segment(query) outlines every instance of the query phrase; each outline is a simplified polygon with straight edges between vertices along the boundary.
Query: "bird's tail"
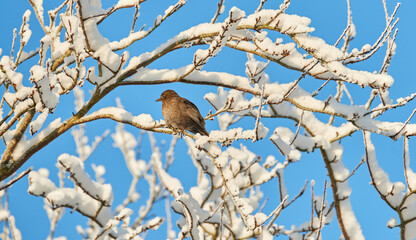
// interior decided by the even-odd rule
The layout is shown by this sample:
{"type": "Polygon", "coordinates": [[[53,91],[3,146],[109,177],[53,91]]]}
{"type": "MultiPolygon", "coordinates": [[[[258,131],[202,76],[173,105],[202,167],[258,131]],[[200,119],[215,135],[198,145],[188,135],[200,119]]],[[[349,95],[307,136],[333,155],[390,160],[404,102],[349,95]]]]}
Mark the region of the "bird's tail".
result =
{"type": "Polygon", "coordinates": [[[197,133],[200,133],[202,135],[209,136],[209,134],[205,128],[204,127],[202,128],[197,128],[197,133]]]}

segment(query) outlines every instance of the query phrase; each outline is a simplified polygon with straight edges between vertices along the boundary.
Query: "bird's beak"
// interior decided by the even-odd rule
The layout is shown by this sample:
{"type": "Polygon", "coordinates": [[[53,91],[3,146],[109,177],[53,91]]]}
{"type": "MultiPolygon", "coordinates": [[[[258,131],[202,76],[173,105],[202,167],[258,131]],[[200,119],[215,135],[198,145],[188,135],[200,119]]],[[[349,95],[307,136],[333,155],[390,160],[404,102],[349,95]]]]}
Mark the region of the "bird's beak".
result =
{"type": "Polygon", "coordinates": [[[162,101],[162,99],[160,98],[155,101],[155,102],[162,101]]]}

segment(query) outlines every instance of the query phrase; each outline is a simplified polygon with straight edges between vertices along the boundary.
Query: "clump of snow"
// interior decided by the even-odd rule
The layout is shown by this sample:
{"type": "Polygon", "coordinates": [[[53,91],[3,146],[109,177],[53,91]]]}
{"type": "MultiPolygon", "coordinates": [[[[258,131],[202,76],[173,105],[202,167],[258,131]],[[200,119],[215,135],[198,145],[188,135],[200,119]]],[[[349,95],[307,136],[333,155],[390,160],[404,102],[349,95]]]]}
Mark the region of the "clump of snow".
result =
{"type": "Polygon", "coordinates": [[[393,227],[397,226],[397,222],[395,218],[394,217],[390,217],[392,218],[387,222],[387,227],[391,228],[395,228],[393,227]]]}
{"type": "Polygon", "coordinates": [[[58,119],[53,120],[47,127],[40,132],[35,135],[31,138],[27,140],[26,140],[25,136],[21,139],[12,155],[13,158],[16,159],[20,158],[27,150],[42,139],[49,135],[51,132],[57,129],[62,126],[62,123],[60,118],[56,118],[58,119]]]}
{"type": "Polygon", "coordinates": [[[268,64],[268,63],[256,60],[252,55],[246,63],[246,68],[245,72],[248,77],[251,81],[251,82],[259,85],[259,87],[263,86],[265,84],[270,82],[269,75],[265,73],[265,69],[267,68],[268,64]]]}
{"type": "Polygon", "coordinates": [[[36,171],[31,171],[29,174],[29,185],[28,192],[29,192],[34,195],[40,196],[44,196],[58,188],[55,185],[50,179],[36,171]]]}
{"type": "MultiPolygon", "coordinates": [[[[186,221],[191,235],[193,239],[199,239],[199,230],[198,225],[203,223],[206,221],[216,223],[218,223],[220,218],[219,214],[217,213],[212,216],[209,212],[201,208],[197,201],[188,194],[182,193],[177,197],[176,196],[175,203],[171,206],[176,212],[181,213],[186,217],[186,221]]],[[[179,225],[183,225],[185,223],[181,222],[183,223],[179,225]]]]}
{"type": "Polygon", "coordinates": [[[78,186],[82,188],[86,193],[94,198],[97,198],[97,200],[102,201],[106,204],[111,204],[113,200],[112,188],[110,184],[101,184],[96,182],[91,179],[89,175],[85,172],[83,162],[77,157],[66,154],[61,154],[58,158],[58,162],[64,167],[66,171],[70,173],[70,177],[76,182],[78,186]]]}
{"type": "MultiPolygon", "coordinates": [[[[19,33],[21,37],[21,42],[24,44],[26,44],[29,40],[31,36],[32,32],[29,28],[29,26],[28,22],[30,18],[31,12],[30,10],[26,10],[24,14],[23,15],[23,23],[22,25],[19,33]]],[[[42,7],[41,4],[40,7],[42,7]]],[[[41,0],[39,1],[42,2],[41,0]]],[[[36,0],[38,1],[40,0],[36,0]]]]}
{"type": "Polygon", "coordinates": [[[372,46],[370,44],[366,44],[361,48],[361,52],[369,52],[371,50],[372,46]]]}
{"type": "Polygon", "coordinates": [[[277,127],[274,132],[270,139],[276,146],[278,148],[282,155],[286,156],[287,160],[296,161],[300,160],[301,153],[295,148],[299,146],[302,149],[308,149],[310,152],[314,146],[314,142],[310,138],[299,135],[296,136],[290,129],[282,127],[277,127]]]}
{"type": "Polygon", "coordinates": [[[160,152],[153,152],[152,157],[152,161],[153,161],[155,165],[154,165],[160,180],[161,180],[168,189],[168,191],[172,193],[175,197],[177,195],[178,191],[182,191],[183,187],[180,181],[176,178],[169,175],[165,170],[162,165],[160,152]]]}
{"type": "Polygon", "coordinates": [[[314,28],[308,26],[311,22],[310,18],[300,16],[283,13],[279,10],[264,9],[260,11],[250,15],[245,19],[241,21],[240,25],[260,25],[264,24],[269,23],[268,25],[277,28],[278,30],[287,34],[296,34],[310,32],[314,31],[314,28]]]}
{"type": "Polygon", "coordinates": [[[136,6],[140,6],[139,3],[140,5],[140,0],[119,0],[115,6],[113,7],[116,8],[123,8],[138,5],[136,6]]]}
{"type": "Polygon", "coordinates": [[[412,191],[414,189],[416,189],[416,173],[411,169],[410,164],[410,154],[409,150],[408,139],[404,139],[404,152],[403,156],[404,160],[404,166],[406,181],[408,185],[408,189],[412,191]]]}
{"type": "MultiPolygon", "coordinates": [[[[85,37],[80,26],[79,19],[75,16],[71,15],[69,16],[61,15],[62,22],[69,36],[72,36],[72,44],[71,44],[75,51],[78,53],[84,52],[85,47],[86,49],[85,37]]],[[[62,45],[58,45],[58,46],[62,46],[53,53],[56,54],[58,50],[59,51],[63,53],[66,52],[62,50],[66,48],[66,46],[62,45]]]]}
{"type": "Polygon", "coordinates": [[[350,69],[346,67],[341,62],[337,61],[333,61],[326,64],[329,70],[336,76],[344,80],[358,85],[362,87],[367,86],[374,88],[381,88],[383,89],[391,87],[394,81],[390,75],[383,74],[371,73],[366,71],[362,71],[350,69]]]}
{"type": "Polygon", "coordinates": [[[326,62],[329,62],[337,60],[343,57],[343,52],[339,49],[334,46],[326,44],[325,41],[320,38],[316,37],[313,37],[306,34],[298,34],[297,36],[296,34],[296,39],[301,47],[310,51],[317,55],[319,59],[321,59],[326,62]]]}
{"type": "Polygon", "coordinates": [[[55,86],[51,85],[50,78],[49,80],[47,69],[44,68],[38,65],[34,65],[30,71],[31,75],[29,79],[35,86],[34,88],[36,89],[35,94],[34,93],[33,98],[36,104],[36,110],[41,113],[45,107],[52,113],[59,102],[60,95],[56,92],[59,90],[55,86]]]}
{"type": "Polygon", "coordinates": [[[49,113],[49,110],[45,109],[36,119],[36,120],[31,122],[30,125],[30,131],[32,135],[38,131],[41,128],[49,113]]]}
{"type": "Polygon", "coordinates": [[[134,116],[129,112],[122,108],[114,107],[108,107],[104,108],[101,108],[101,109],[86,116],[84,117],[87,118],[93,118],[99,116],[108,117],[116,120],[122,122],[128,122],[141,128],[150,128],[155,127],[156,123],[152,118],[150,114],[142,114],[135,116],[134,116]]]}
{"type": "MultiPolygon", "coordinates": [[[[80,0],[80,1],[82,8],[82,15],[84,19],[87,18],[89,18],[95,16],[99,16],[103,14],[105,14],[105,10],[102,9],[101,0],[80,0]]],[[[90,18],[93,19],[95,18],[90,18]]]]}
{"type": "Polygon", "coordinates": [[[114,142],[114,146],[120,149],[124,156],[126,163],[128,169],[132,175],[138,178],[143,175],[146,170],[146,164],[143,160],[137,159],[136,152],[137,146],[138,144],[134,135],[127,131],[125,131],[122,124],[118,124],[116,128],[116,132],[112,136],[114,142]]]}
{"type": "Polygon", "coordinates": [[[240,139],[246,139],[244,140],[251,139],[256,139],[256,134],[259,140],[267,136],[268,130],[260,121],[258,129],[257,134],[255,130],[244,130],[241,128],[230,129],[226,131],[222,131],[216,130],[211,131],[210,134],[209,138],[202,138],[200,141],[199,138],[197,144],[198,148],[199,148],[203,147],[206,142],[209,141],[222,143],[220,144],[224,146],[228,146],[234,141],[240,139]]]}
{"type": "Polygon", "coordinates": [[[229,17],[225,20],[219,33],[210,44],[209,48],[206,50],[198,49],[195,54],[193,62],[197,70],[200,70],[204,64],[208,61],[208,59],[218,54],[220,50],[224,47],[232,33],[237,29],[238,24],[245,16],[245,12],[241,10],[234,6],[231,9],[229,13],[229,17]]]}
{"type": "Polygon", "coordinates": [[[370,133],[364,133],[364,137],[366,146],[366,154],[370,173],[371,172],[373,183],[377,189],[382,195],[386,196],[390,203],[394,206],[399,206],[401,203],[404,197],[402,193],[405,189],[405,185],[401,182],[396,182],[392,183],[389,178],[389,175],[379,166],[377,160],[376,162],[375,148],[371,141],[370,133]]]}

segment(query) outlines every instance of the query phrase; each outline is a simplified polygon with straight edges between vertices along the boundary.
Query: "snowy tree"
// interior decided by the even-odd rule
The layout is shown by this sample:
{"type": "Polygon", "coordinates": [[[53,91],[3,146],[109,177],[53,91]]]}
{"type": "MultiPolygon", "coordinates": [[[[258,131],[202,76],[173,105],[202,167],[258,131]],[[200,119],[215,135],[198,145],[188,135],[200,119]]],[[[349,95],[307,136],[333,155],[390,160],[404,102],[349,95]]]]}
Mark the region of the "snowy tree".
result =
{"type": "Polygon", "coordinates": [[[389,7],[384,0],[385,27],[376,39],[365,39],[369,43],[353,49],[356,32],[349,0],[345,4],[347,15],[345,30],[336,34],[338,39],[335,43],[328,43],[323,36],[316,35],[309,18],[288,13],[292,3],[288,0],[282,2],[261,0],[248,6],[238,2],[207,1],[214,11],[192,10],[210,18],[197,23],[186,17],[193,26],[182,29],[175,16],[193,12],[184,10],[193,3],[181,0],[163,9],[165,2],[138,0],[120,0],[111,6],[98,0],[64,0],[52,7],[40,0],[29,0],[32,8],[23,14],[21,27],[15,30],[10,55],[3,48],[0,61],[1,103],[0,135],[3,141],[0,167],[1,193],[1,217],[4,239],[22,239],[18,220],[8,208],[8,191],[16,181],[29,180],[28,193],[44,199],[44,207],[50,222],[49,240],[55,237],[55,231],[67,208],[85,217],[85,221],[72,230],[84,239],[142,239],[158,230],[165,239],[274,239],[322,239],[326,232],[335,232],[344,239],[365,239],[365,227],[356,217],[356,207],[350,199],[353,194],[350,182],[359,170],[365,173],[373,189],[392,212],[386,227],[397,229],[401,239],[416,239],[416,174],[410,167],[409,138],[416,134],[416,125],[411,123],[414,112],[407,118],[393,121],[390,112],[402,109],[415,98],[415,94],[392,100],[388,92],[394,85],[389,69],[395,54],[399,4],[389,7]],[[115,106],[101,104],[105,96],[120,89],[148,85],[160,85],[159,90],[142,96],[155,98],[141,100],[144,105],[157,99],[167,83],[180,83],[198,88],[208,87],[203,97],[211,106],[211,111],[202,113],[209,125],[209,136],[188,133],[182,138],[172,129],[166,127],[163,119],[154,119],[155,112],[135,114],[124,106],[119,98],[113,100],[115,106]],[[61,136],[72,133],[76,149],[72,152],[62,152],[56,160],[58,178],[50,176],[51,169],[24,168],[36,153],[44,151],[61,136]],[[375,137],[403,143],[403,152],[397,153],[402,169],[402,179],[392,183],[388,170],[382,168],[376,154],[375,137]],[[305,185],[296,189],[289,189],[286,179],[295,173],[289,169],[292,165],[303,166],[310,156],[319,156],[321,167],[319,178],[301,178],[305,185]],[[129,189],[121,202],[115,202],[114,189],[118,187],[104,178],[106,171],[119,166],[123,161],[130,174],[129,189]],[[188,171],[197,171],[196,184],[186,191],[183,178],[169,171],[179,156],[195,166],[188,171]],[[125,159],[113,159],[114,165],[104,166],[91,160],[95,151],[116,151],[98,148],[105,141],[111,141],[125,159]],[[128,34],[114,41],[104,25],[120,12],[125,16],[121,26],[128,34]],[[351,136],[361,140],[362,158],[344,160],[344,142],[351,136]],[[101,119],[110,119],[107,131],[89,141],[85,129],[101,119]],[[29,50],[34,22],[40,25],[42,37],[35,48],[29,50]],[[139,26],[149,5],[156,5],[158,17],[139,26]],[[179,58],[181,54],[191,57],[180,59],[178,68],[163,67],[169,54],[179,58]],[[231,65],[238,65],[243,71],[234,71],[214,64],[223,54],[231,65]],[[293,222],[280,218],[292,207],[298,215],[298,221],[293,222]],[[361,63],[373,61],[377,54],[383,58],[377,71],[361,63]],[[68,107],[61,102],[76,97],[72,109],[62,113],[57,110],[68,107]],[[150,50],[142,44],[145,40],[156,42],[157,46],[150,50]],[[309,203],[306,209],[294,204],[303,198],[309,203]],[[176,147],[179,142],[185,142],[188,150],[180,152],[176,147]],[[137,205],[144,188],[148,198],[137,205]],[[148,159],[142,158],[138,150],[150,152],[148,159]],[[150,143],[148,149],[142,149],[145,135],[150,143]],[[174,33],[160,32],[165,25],[174,33]],[[166,135],[171,143],[162,144],[166,135]]]}

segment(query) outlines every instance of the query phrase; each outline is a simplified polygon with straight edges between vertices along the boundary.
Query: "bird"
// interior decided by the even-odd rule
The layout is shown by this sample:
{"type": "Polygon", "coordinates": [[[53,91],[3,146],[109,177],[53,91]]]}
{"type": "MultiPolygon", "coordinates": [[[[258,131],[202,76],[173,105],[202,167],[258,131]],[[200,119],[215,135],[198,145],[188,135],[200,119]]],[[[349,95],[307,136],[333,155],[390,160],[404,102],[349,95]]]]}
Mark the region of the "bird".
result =
{"type": "Polygon", "coordinates": [[[187,99],[179,96],[175,91],[171,90],[165,90],[161,95],[159,99],[155,102],[162,101],[162,113],[166,123],[166,127],[173,129],[174,132],[180,131],[181,139],[185,130],[197,134],[198,133],[202,135],[209,136],[209,134],[205,128],[205,123],[204,119],[201,115],[196,105],[187,99]]]}

